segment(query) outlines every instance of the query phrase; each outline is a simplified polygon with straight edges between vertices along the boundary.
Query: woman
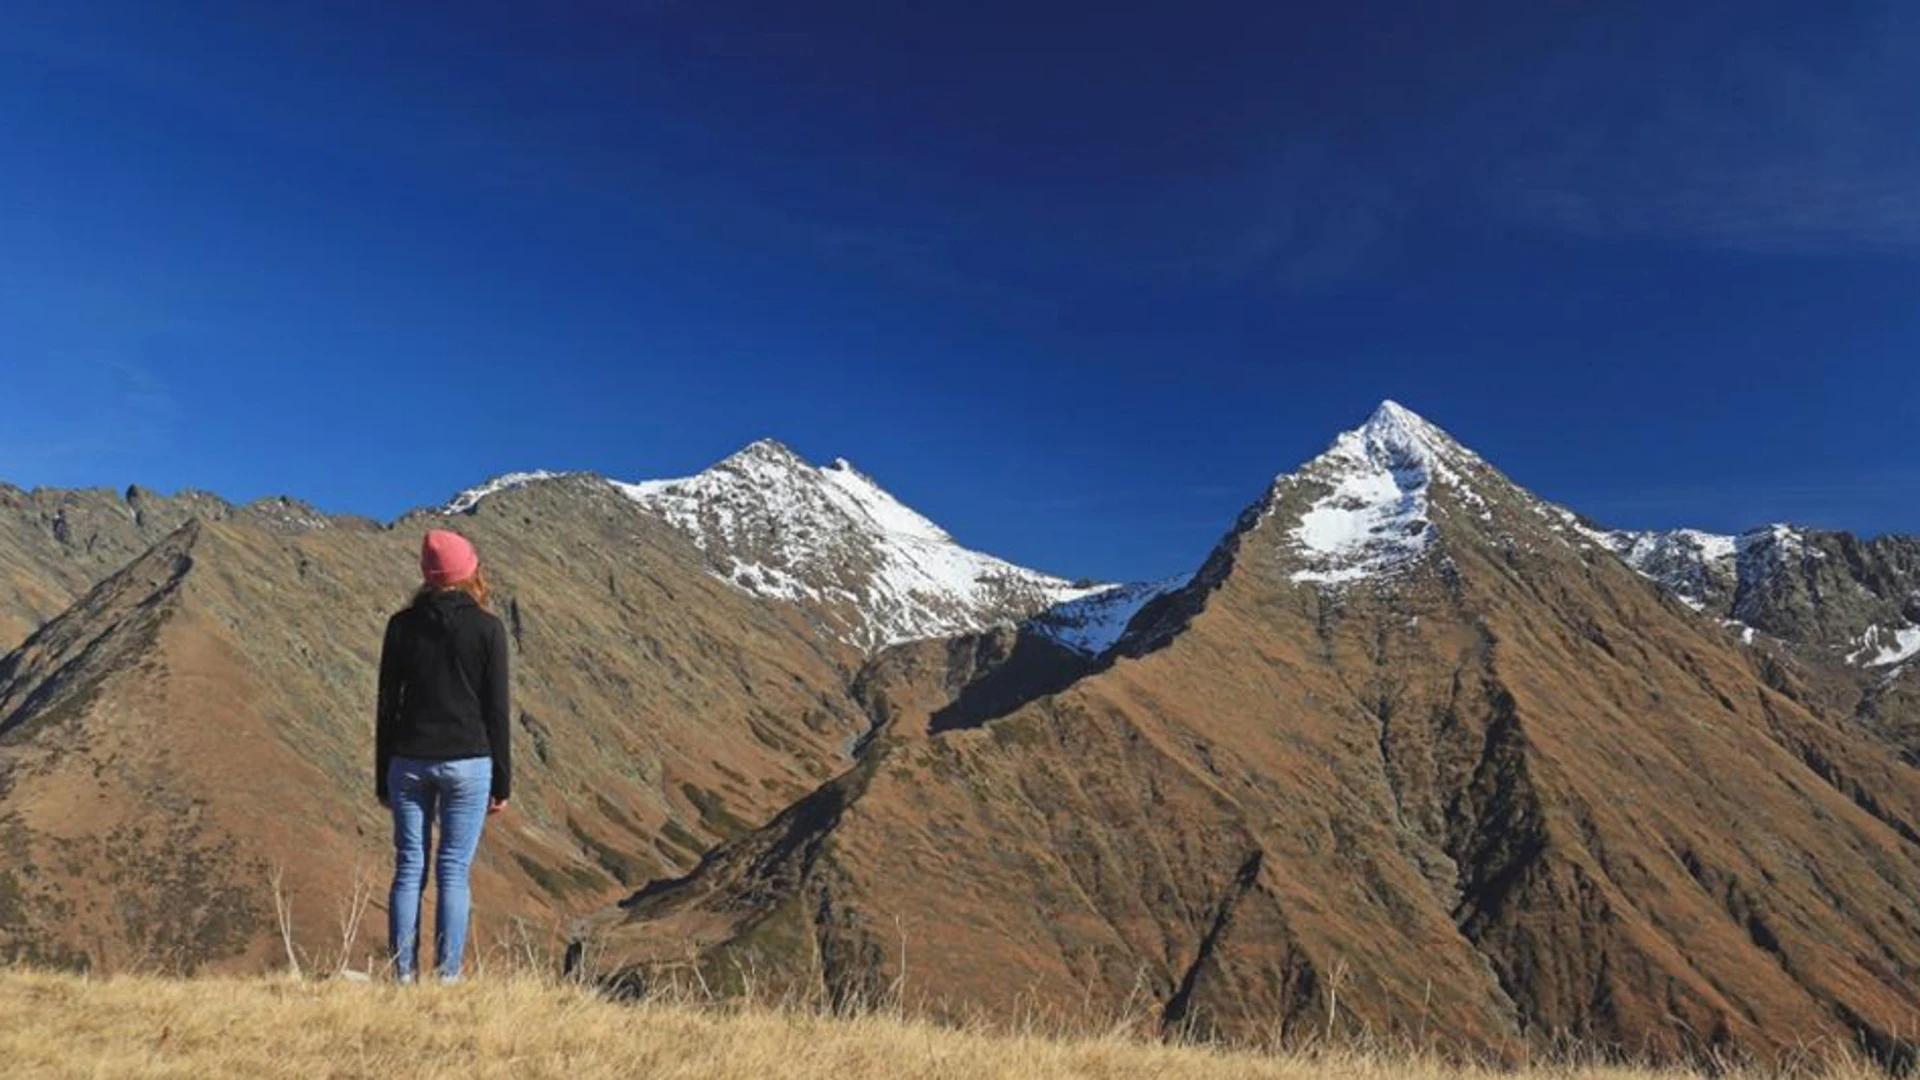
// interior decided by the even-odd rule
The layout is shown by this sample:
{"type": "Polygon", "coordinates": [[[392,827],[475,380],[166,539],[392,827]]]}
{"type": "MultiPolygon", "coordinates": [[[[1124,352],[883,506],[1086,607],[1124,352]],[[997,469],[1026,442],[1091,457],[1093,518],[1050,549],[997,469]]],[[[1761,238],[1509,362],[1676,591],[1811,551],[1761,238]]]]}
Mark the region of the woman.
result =
{"type": "Polygon", "coordinates": [[[376,732],[376,796],[391,809],[394,823],[395,869],[389,900],[389,948],[397,979],[407,984],[416,980],[419,927],[432,825],[437,817],[440,832],[434,871],[439,886],[434,968],[442,984],[459,981],[470,912],[470,869],[486,817],[503,811],[511,794],[507,635],[499,619],[486,610],[488,588],[472,543],[457,534],[436,529],[425,536],[420,563],[424,580],[411,605],[389,619],[381,654],[376,732]]]}

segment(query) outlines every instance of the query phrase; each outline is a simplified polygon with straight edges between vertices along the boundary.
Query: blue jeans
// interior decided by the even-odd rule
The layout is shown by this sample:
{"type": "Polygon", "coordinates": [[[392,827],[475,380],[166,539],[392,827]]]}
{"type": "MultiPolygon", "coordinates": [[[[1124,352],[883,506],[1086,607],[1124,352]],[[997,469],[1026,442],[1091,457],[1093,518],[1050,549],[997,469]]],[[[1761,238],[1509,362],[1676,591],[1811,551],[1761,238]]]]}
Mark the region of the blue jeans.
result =
{"type": "Polygon", "coordinates": [[[395,870],[389,897],[389,949],[397,977],[406,982],[416,978],[419,930],[433,824],[437,816],[441,835],[435,854],[434,875],[438,883],[435,970],[444,982],[459,979],[471,909],[470,870],[486,817],[491,785],[491,758],[481,757],[443,761],[395,757],[389,765],[388,786],[394,825],[395,870]]]}

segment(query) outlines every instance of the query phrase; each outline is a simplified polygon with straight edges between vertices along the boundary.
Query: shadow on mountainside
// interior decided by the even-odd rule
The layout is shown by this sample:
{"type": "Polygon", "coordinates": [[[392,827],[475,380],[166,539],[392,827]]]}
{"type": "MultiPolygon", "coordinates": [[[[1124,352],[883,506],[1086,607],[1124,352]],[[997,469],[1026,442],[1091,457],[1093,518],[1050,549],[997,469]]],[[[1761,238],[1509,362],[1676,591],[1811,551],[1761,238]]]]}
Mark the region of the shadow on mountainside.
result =
{"type": "Polygon", "coordinates": [[[1016,635],[1010,650],[975,679],[967,683],[951,703],[933,713],[927,727],[931,735],[983,726],[992,720],[1011,713],[1040,698],[1057,693],[1106,665],[1037,635],[1023,632],[1016,635]]]}

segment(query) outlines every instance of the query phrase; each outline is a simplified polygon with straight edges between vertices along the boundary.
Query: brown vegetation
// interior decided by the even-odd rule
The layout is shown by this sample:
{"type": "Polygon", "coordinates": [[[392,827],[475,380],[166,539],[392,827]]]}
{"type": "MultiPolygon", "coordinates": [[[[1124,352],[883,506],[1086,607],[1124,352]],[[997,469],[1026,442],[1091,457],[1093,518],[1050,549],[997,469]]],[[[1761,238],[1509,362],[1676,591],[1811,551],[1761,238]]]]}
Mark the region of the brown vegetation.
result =
{"type": "MultiPolygon", "coordinates": [[[[31,1080],[71,1077],[206,1080],[413,1077],[422,1080],[609,1080],[646,1077],[662,1080],[1315,1080],[1685,1080],[1696,1073],[1603,1065],[1552,1065],[1508,1073],[1450,1065],[1411,1051],[1273,1053],[1163,1043],[1116,1024],[1096,1033],[1070,1033],[1042,1024],[954,1029],[883,1011],[835,1016],[801,1008],[721,1008],[673,1002],[616,1003],[572,986],[529,977],[479,978],[451,988],[265,978],[173,980],[133,976],[98,979],[0,972],[0,1055],[8,1076],[31,1080]]],[[[1811,1080],[1867,1080],[1873,1072],[1842,1057],[1822,1064],[1811,1050],[1796,1075],[1811,1080]]],[[[1734,1071],[1715,1074],[1722,1080],[1755,1080],[1772,1075],[1734,1071]]]]}

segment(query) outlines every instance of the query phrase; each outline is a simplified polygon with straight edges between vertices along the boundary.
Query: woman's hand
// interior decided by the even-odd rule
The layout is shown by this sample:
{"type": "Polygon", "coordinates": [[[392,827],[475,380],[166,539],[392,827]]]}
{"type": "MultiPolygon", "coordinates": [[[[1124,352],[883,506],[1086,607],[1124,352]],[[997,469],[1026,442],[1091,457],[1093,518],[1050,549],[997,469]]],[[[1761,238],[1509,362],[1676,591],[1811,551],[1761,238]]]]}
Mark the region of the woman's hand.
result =
{"type": "Polygon", "coordinates": [[[505,810],[508,804],[508,800],[503,798],[490,798],[487,811],[488,816],[494,816],[499,814],[505,810]]]}

